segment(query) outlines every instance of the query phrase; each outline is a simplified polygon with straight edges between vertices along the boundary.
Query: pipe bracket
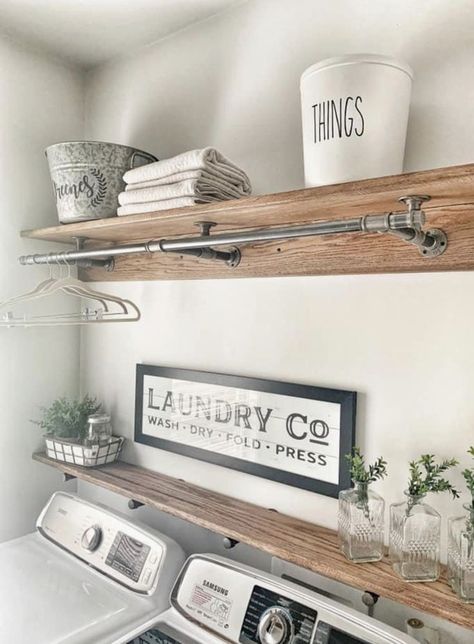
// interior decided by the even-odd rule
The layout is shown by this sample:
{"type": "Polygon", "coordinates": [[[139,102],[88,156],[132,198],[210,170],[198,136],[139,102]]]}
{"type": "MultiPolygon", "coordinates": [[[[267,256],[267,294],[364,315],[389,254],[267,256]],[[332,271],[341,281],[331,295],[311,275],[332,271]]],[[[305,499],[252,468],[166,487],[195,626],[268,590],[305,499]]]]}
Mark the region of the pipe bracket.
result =
{"type": "MultiPolygon", "coordinates": [[[[421,255],[426,258],[431,258],[436,257],[444,253],[448,244],[447,236],[444,231],[437,229],[432,229],[424,230],[423,227],[426,218],[424,212],[421,208],[422,204],[432,198],[427,195],[408,195],[400,197],[398,201],[404,203],[407,207],[407,212],[402,214],[392,213],[384,220],[378,231],[394,235],[417,247],[421,255]]],[[[368,219],[366,216],[362,225],[363,230],[368,230],[368,227],[364,221],[368,219]]]]}
{"type": "Polygon", "coordinates": [[[232,549],[238,545],[239,541],[235,539],[228,537],[224,536],[223,539],[223,545],[225,549],[232,549]]]}
{"type": "Polygon", "coordinates": [[[128,502],[128,507],[130,510],[134,510],[139,508],[145,505],[143,502],[138,501],[134,499],[130,499],[128,502]]]}
{"type": "MultiPolygon", "coordinates": [[[[95,267],[104,268],[108,272],[113,272],[115,265],[115,260],[113,256],[106,259],[78,259],[69,261],[67,258],[67,251],[65,251],[65,262],[73,264],[80,268],[91,268],[95,267]]],[[[80,251],[84,249],[87,238],[82,236],[74,236],[72,238],[76,247],[76,251],[80,251]]]]}

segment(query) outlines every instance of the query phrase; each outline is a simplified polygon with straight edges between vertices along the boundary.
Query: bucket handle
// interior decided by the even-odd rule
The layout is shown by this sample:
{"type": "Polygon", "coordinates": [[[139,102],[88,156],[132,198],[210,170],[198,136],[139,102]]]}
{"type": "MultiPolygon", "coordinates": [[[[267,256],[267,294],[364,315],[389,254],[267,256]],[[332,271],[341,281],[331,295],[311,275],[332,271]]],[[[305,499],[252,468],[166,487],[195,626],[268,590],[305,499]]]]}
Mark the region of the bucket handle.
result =
{"type": "Polygon", "coordinates": [[[135,165],[135,161],[137,158],[141,158],[146,160],[148,162],[155,162],[159,160],[155,157],[155,156],[148,153],[139,151],[135,151],[131,156],[129,165],[130,169],[132,169],[136,167],[135,165]]]}

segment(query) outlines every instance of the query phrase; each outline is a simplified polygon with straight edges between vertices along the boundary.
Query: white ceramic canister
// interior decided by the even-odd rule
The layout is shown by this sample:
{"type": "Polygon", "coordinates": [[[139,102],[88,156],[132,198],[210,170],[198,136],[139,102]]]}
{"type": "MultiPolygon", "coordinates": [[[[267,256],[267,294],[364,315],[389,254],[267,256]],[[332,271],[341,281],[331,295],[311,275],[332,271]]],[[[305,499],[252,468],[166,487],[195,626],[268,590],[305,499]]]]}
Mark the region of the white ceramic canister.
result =
{"type": "Polygon", "coordinates": [[[413,73],[408,65],[390,57],[368,54],[356,54],[324,60],[306,69],[301,78],[302,121],[305,177],[305,186],[316,186],[402,173],[403,164],[413,73]]]}

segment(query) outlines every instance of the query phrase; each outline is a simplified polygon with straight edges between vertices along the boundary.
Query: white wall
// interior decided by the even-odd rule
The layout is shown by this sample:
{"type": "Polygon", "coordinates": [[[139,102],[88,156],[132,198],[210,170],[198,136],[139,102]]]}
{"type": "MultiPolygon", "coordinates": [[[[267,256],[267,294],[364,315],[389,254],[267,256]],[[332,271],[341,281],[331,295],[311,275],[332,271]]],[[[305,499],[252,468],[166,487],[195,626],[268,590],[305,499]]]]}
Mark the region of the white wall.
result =
{"type": "MultiPolygon", "coordinates": [[[[308,520],[335,527],[337,504],[335,500],[138,445],[133,445],[134,369],[137,361],[358,390],[359,394],[357,441],[370,459],[382,454],[390,461],[390,479],[377,487],[389,503],[401,499],[406,483],[408,461],[423,452],[461,457],[474,439],[474,350],[472,330],[474,274],[440,274],[325,277],[279,279],[115,284],[111,289],[136,301],[143,310],[140,324],[91,329],[83,334],[82,355],[83,389],[102,397],[113,413],[117,429],[130,439],[125,455],[140,464],[308,520]]],[[[97,69],[87,78],[86,136],[140,146],[164,158],[191,148],[214,145],[250,172],[256,194],[301,187],[303,182],[298,77],[306,67],[317,60],[342,53],[366,51],[400,56],[412,65],[416,75],[407,146],[406,169],[411,170],[471,162],[474,130],[472,74],[474,7],[468,0],[456,3],[456,12],[447,0],[390,1],[254,0],[130,57],[97,69]]],[[[429,499],[445,516],[461,509],[446,496],[429,499]]]]}
{"type": "MultiPolygon", "coordinates": [[[[81,137],[83,125],[83,86],[81,74],[24,49],[5,38],[0,37],[0,193],[0,292],[3,299],[31,288],[47,273],[41,268],[32,269],[19,267],[16,256],[28,252],[38,252],[39,245],[19,239],[19,230],[57,222],[47,166],[43,151],[46,146],[59,140],[81,137]]],[[[0,328],[0,507],[0,542],[33,530],[37,515],[48,497],[59,485],[54,471],[31,461],[31,454],[42,446],[41,431],[28,421],[38,416],[38,406],[48,404],[56,396],[76,393],[78,386],[79,332],[75,329],[18,329],[0,328]]]]}

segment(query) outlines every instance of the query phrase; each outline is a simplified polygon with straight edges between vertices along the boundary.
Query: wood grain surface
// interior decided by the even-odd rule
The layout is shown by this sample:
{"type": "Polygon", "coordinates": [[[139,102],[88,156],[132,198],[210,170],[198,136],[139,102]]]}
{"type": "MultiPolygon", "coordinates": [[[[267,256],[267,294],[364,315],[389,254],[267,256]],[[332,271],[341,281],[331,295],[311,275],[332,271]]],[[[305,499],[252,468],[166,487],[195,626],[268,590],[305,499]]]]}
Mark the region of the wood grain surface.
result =
{"type": "Polygon", "coordinates": [[[218,223],[217,231],[241,230],[259,227],[307,223],[327,218],[352,217],[360,215],[404,209],[397,201],[399,197],[408,194],[427,194],[432,197],[427,207],[433,208],[474,202],[474,163],[431,170],[274,194],[251,197],[216,203],[129,216],[96,220],[41,229],[24,231],[25,237],[55,241],[71,241],[74,236],[84,236],[91,239],[125,243],[129,241],[190,235],[196,232],[195,221],[208,219],[218,223]]]}
{"type": "Polygon", "coordinates": [[[403,211],[405,207],[398,203],[398,197],[408,194],[428,194],[432,198],[424,208],[427,215],[427,227],[441,227],[448,235],[448,249],[442,257],[428,259],[420,256],[416,248],[389,235],[365,234],[361,233],[315,237],[289,241],[258,243],[242,246],[242,262],[235,270],[219,263],[171,254],[159,253],[117,257],[115,272],[108,273],[99,268],[80,272],[83,280],[102,281],[259,277],[305,275],[472,270],[474,266],[472,249],[474,237],[474,164],[470,164],[368,180],[254,197],[208,205],[197,206],[132,216],[91,221],[22,232],[23,236],[34,239],[68,242],[75,236],[87,237],[89,247],[196,235],[195,221],[210,220],[217,222],[214,232],[243,231],[257,228],[305,224],[322,220],[330,220],[391,211],[403,211]]]}
{"type": "MultiPolygon", "coordinates": [[[[280,558],[361,590],[371,592],[421,611],[440,617],[467,628],[474,629],[474,606],[461,603],[451,590],[444,576],[437,582],[412,584],[405,582],[394,573],[387,559],[373,564],[353,564],[345,559],[338,547],[337,535],[334,531],[190,484],[180,480],[129,464],[121,462],[93,469],[58,462],[48,458],[45,454],[39,453],[32,456],[35,460],[49,465],[78,478],[105,488],[212,531],[242,542],[280,558]]],[[[317,499],[315,495],[315,517],[317,514],[317,499]]]]}
{"type": "Polygon", "coordinates": [[[173,254],[154,253],[116,257],[115,271],[109,273],[97,268],[81,272],[81,278],[87,281],[98,281],[200,279],[221,279],[259,277],[384,273],[399,273],[474,270],[474,205],[445,207],[439,210],[427,212],[427,227],[439,227],[448,234],[448,247],[444,254],[436,258],[428,258],[421,256],[417,248],[390,235],[358,233],[315,237],[276,242],[255,243],[241,247],[242,258],[239,267],[232,269],[221,263],[173,254]]]}

